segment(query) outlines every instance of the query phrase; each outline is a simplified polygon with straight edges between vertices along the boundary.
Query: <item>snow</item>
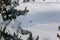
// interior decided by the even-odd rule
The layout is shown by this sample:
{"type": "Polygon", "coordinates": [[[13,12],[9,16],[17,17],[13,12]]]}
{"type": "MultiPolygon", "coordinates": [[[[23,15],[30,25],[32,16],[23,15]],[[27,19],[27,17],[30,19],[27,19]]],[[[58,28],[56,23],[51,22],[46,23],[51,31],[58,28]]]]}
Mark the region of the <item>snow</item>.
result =
{"type": "Polygon", "coordinates": [[[39,36],[39,40],[42,40],[48,38],[52,40],[60,40],[60,39],[56,38],[58,37],[56,36],[59,31],[56,29],[55,30],[55,26],[57,28],[58,25],[54,24],[50,25],[52,24],[38,24],[34,25],[31,27],[25,28],[23,28],[32,32],[34,37],[36,37],[38,35],[39,36]],[[49,27],[49,28],[48,29],[48,27],[49,27]],[[51,28],[52,28],[52,29],[51,30],[51,28]]]}
{"type": "Polygon", "coordinates": [[[59,3],[51,3],[53,4],[49,3],[21,3],[20,6],[17,6],[16,9],[20,10],[18,9],[22,9],[23,10],[26,6],[29,10],[34,11],[44,11],[47,10],[45,11],[52,10],[60,10],[59,6],[60,8],[59,4],[60,5],[59,3]],[[36,8],[36,6],[37,6],[37,7],[36,8]]]}
{"type": "MultiPolygon", "coordinates": [[[[58,27],[60,24],[59,22],[56,22],[54,20],[58,21],[59,20],[59,16],[58,15],[60,15],[60,14],[56,15],[53,17],[53,14],[55,14],[55,13],[51,13],[51,15],[50,16],[47,16],[47,20],[49,17],[52,16],[51,19],[53,19],[55,17],[56,19],[53,20],[51,23],[51,20],[49,18],[50,22],[48,20],[46,21],[46,23],[43,23],[42,24],[38,22],[33,22],[29,24],[29,23],[27,22],[28,20],[33,20],[33,21],[40,18],[37,18],[35,19],[35,16],[38,16],[34,14],[38,14],[39,13],[40,14],[39,12],[49,12],[50,11],[51,12],[51,11],[59,11],[60,10],[60,4],[58,3],[58,4],[54,4],[54,3],[53,4],[47,4],[47,3],[44,4],[44,3],[25,3],[25,4],[20,4],[20,6],[17,7],[17,8],[19,10],[19,9],[22,9],[22,10],[26,7],[31,11],[27,14],[28,16],[22,16],[22,18],[20,17],[16,19],[19,19],[20,18],[20,20],[23,19],[22,21],[19,22],[23,22],[23,24],[21,25],[28,26],[28,27],[23,27],[23,29],[28,30],[32,32],[34,38],[38,35],[39,36],[39,40],[60,40],[57,36],[57,33],[60,33],[58,30],[58,27]],[[31,16],[33,19],[29,19],[30,18],[29,16],[31,16]],[[23,22],[23,20],[25,21],[25,20],[28,19],[26,22],[23,22]],[[30,25],[29,27],[28,25],[30,25]],[[47,21],[48,21],[48,24],[47,21]],[[37,12],[38,12],[38,13],[37,12]],[[34,16],[35,15],[35,16],[34,16]],[[34,16],[34,17],[33,17],[34,16]],[[58,16],[58,17],[57,17],[58,16]],[[28,17],[28,18],[27,18],[28,17]],[[53,18],[52,17],[53,17],[53,18]],[[56,18],[57,17],[57,18],[56,18]],[[26,19],[25,19],[26,18],[26,19]],[[33,19],[34,19],[34,20],[33,19]],[[56,19],[57,19],[57,20],[56,19]],[[53,21],[54,21],[54,22],[53,21]],[[27,24],[26,23],[27,23],[27,24]],[[24,24],[25,24],[25,25],[24,24]]],[[[46,18],[46,15],[45,15],[46,13],[44,14],[46,18]]],[[[42,17],[44,16],[42,15],[42,17]]],[[[50,13],[47,13],[50,14],[50,13]]],[[[41,16],[41,15],[40,15],[41,16]]],[[[44,20],[44,19],[43,19],[44,20]]],[[[19,20],[18,20],[19,21],[19,20]]]]}
{"type": "MultiPolygon", "coordinates": [[[[57,36],[57,33],[60,33],[58,30],[58,27],[60,25],[60,18],[59,18],[60,16],[59,15],[60,15],[60,13],[48,13],[49,15],[45,15],[46,13],[45,12],[49,12],[50,11],[51,12],[51,11],[59,11],[60,10],[60,4],[59,3],[55,4],[53,3],[53,4],[48,4],[48,3],[21,3],[20,6],[16,7],[17,10],[20,10],[21,9],[21,10],[24,10],[25,7],[27,7],[27,9],[29,9],[31,11],[27,13],[27,15],[24,16],[20,16],[16,19],[17,21],[22,22],[22,27],[23,29],[31,31],[33,35],[34,38],[37,37],[37,35],[39,36],[39,40],[60,40],[57,36]],[[30,23],[27,21],[32,20],[32,23],[30,23]],[[38,17],[40,17],[38,18],[38,17]],[[41,18],[39,19],[39,18],[41,18]],[[41,19],[43,19],[41,20],[41,19]],[[56,20],[56,19],[58,19],[56,20]],[[43,12],[43,13],[42,13],[43,12]],[[38,16],[39,15],[39,16],[38,16]],[[44,18],[45,18],[45,19],[44,18]],[[38,19],[38,20],[37,20],[38,19]]],[[[11,34],[15,31],[16,32],[16,30],[11,28],[12,25],[15,26],[15,25],[14,25],[15,23],[14,24],[12,24],[13,23],[13,20],[12,23],[9,25],[9,27],[7,27],[7,30],[9,30],[11,34]]],[[[21,35],[22,36],[23,40],[26,40],[27,39],[28,35],[21,35],[20,33],[19,35],[21,35]]],[[[18,25],[16,25],[17,27],[18,25]]],[[[18,29],[16,28],[16,29],[18,29]]],[[[17,23],[16,23],[17,24],[17,23]]]]}

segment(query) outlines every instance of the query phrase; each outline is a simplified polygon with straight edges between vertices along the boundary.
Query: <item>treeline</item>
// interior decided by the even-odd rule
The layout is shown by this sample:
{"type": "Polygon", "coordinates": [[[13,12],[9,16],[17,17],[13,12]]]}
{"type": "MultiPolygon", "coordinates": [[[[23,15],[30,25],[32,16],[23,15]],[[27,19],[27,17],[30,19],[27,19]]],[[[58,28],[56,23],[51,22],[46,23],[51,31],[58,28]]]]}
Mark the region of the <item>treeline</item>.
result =
{"type": "MultiPolygon", "coordinates": [[[[0,30],[0,40],[1,40],[3,36],[4,40],[22,40],[24,39],[21,39],[21,35],[19,39],[17,34],[16,36],[15,32],[14,35],[9,34],[6,32],[5,34],[5,32],[0,30]]],[[[26,39],[29,40],[39,40],[39,36],[38,36],[34,39],[34,37],[33,37],[31,32],[29,32],[29,37],[26,39]]]]}

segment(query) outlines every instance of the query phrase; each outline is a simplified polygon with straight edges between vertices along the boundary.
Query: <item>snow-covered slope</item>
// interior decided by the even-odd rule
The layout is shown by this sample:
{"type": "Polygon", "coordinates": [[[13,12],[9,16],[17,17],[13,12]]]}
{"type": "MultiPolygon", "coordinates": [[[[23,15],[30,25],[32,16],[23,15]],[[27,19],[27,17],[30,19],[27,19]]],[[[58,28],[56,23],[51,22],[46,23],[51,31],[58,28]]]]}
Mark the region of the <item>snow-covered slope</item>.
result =
{"type": "MultiPolygon", "coordinates": [[[[39,36],[39,40],[60,40],[58,37],[57,39],[57,33],[60,33],[58,30],[58,26],[60,25],[60,11],[59,13],[60,8],[60,4],[58,3],[56,4],[52,3],[54,4],[42,3],[21,3],[20,6],[16,7],[17,10],[21,10],[19,9],[24,10],[25,7],[28,7],[26,8],[30,10],[30,12],[29,12],[24,16],[20,16],[16,19],[17,21],[23,23],[21,25],[23,29],[28,30],[32,32],[34,38],[38,35],[39,36]],[[29,22],[30,20],[31,22],[32,23],[29,22]]],[[[16,32],[16,30],[18,25],[15,20],[15,23],[13,25],[15,29],[13,30],[10,26],[12,26],[12,24],[11,24],[6,28],[11,31],[11,34],[14,30],[16,32]]],[[[26,34],[25,36],[22,36],[23,39],[26,40],[27,38],[26,34]]],[[[12,22],[13,24],[13,21],[12,22]]]]}
{"type": "Polygon", "coordinates": [[[39,36],[39,40],[45,40],[43,39],[50,40],[60,40],[58,37],[57,39],[57,33],[60,33],[57,28],[58,25],[54,23],[52,24],[36,24],[31,27],[23,28],[32,32],[34,37],[36,37],[38,35],[39,36]]]}
{"type": "Polygon", "coordinates": [[[16,8],[19,9],[17,10],[22,9],[23,11],[24,7],[27,7],[30,11],[26,16],[22,16],[17,18],[18,21],[22,22],[23,29],[24,29],[28,30],[32,32],[34,37],[37,37],[35,36],[39,35],[39,40],[60,40],[58,37],[57,39],[57,33],[60,33],[58,30],[58,26],[60,25],[60,15],[59,17],[60,13],[59,11],[60,9],[60,4],[53,4],[55,3],[51,4],[45,3],[46,4],[42,3],[24,3],[26,4],[22,4],[16,8]],[[29,23],[29,21],[32,21],[32,23],[29,23]]]}

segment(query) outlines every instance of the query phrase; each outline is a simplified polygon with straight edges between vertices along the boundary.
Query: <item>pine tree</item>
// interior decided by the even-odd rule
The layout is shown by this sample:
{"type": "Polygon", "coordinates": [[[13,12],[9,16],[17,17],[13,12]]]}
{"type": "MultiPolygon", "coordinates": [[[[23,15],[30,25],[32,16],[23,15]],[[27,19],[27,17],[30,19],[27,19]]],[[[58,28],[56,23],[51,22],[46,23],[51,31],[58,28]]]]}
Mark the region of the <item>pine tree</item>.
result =
{"type": "Polygon", "coordinates": [[[30,31],[29,36],[27,40],[33,40],[32,33],[30,31]]]}
{"type": "Polygon", "coordinates": [[[37,36],[36,40],[40,39],[39,38],[39,36],[37,36]]]}
{"type": "Polygon", "coordinates": [[[9,20],[9,22],[7,24],[5,24],[5,27],[4,27],[2,32],[0,32],[1,36],[3,36],[5,38],[5,40],[11,39],[10,38],[14,38],[12,35],[10,35],[8,33],[5,33],[5,30],[6,30],[8,24],[9,25],[10,22],[12,21],[13,18],[15,20],[17,18],[17,16],[24,15],[28,12],[26,9],[22,11],[22,10],[17,10],[17,9],[14,9],[14,7],[18,6],[18,3],[19,1],[16,1],[14,0],[14,2],[13,3],[11,1],[13,1],[13,0],[0,0],[0,13],[4,22],[8,21],[9,20]],[[9,9],[7,10],[7,7],[10,6],[9,9]],[[13,4],[13,5],[12,4],[13,4]]]}

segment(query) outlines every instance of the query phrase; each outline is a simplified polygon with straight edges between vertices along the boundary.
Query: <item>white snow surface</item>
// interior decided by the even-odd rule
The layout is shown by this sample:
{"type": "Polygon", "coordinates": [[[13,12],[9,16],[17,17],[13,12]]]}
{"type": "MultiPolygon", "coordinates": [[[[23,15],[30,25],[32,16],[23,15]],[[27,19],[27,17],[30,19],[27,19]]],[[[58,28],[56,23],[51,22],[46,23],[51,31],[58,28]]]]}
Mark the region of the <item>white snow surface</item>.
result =
{"type": "MultiPolygon", "coordinates": [[[[43,23],[41,24],[41,23],[36,23],[36,22],[30,24],[33,24],[30,26],[29,27],[23,27],[23,29],[25,29],[31,31],[33,35],[34,38],[38,35],[39,36],[39,40],[60,40],[59,38],[57,38],[57,33],[60,33],[58,30],[58,27],[60,24],[59,22],[56,23],[56,22],[51,22],[51,23],[43,23]]],[[[33,14],[34,16],[35,12],[48,12],[48,11],[59,11],[60,10],[60,4],[58,3],[56,4],[54,3],[53,4],[50,4],[50,3],[23,3],[23,4],[20,4],[20,6],[17,7],[16,9],[18,9],[18,10],[20,9],[23,10],[26,6],[28,10],[30,10],[30,12],[27,15],[30,15],[32,17],[30,14],[33,14]]],[[[29,17],[27,16],[28,17],[27,20],[30,20],[30,19],[28,19],[29,17]]],[[[22,16],[22,18],[25,18],[22,16]]],[[[35,18],[38,19],[38,18],[35,18]]],[[[27,24],[30,25],[27,23],[27,24]]],[[[47,19],[48,19],[49,17],[47,19]]],[[[23,19],[23,20],[25,20],[23,19]]],[[[37,13],[36,14],[37,14],[37,13]]],[[[58,15],[57,16],[58,16],[58,15]]],[[[44,19],[43,19],[44,20],[44,19]]],[[[18,20],[19,21],[19,20],[18,20]]],[[[21,22],[21,21],[20,21],[21,22]]],[[[27,25],[26,26],[27,26],[27,25]]]]}
{"type": "MultiPolygon", "coordinates": [[[[32,23],[28,23],[27,21],[31,19],[29,19],[30,17],[29,17],[29,14],[30,16],[35,14],[35,12],[48,12],[48,11],[53,11],[54,10],[54,11],[59,11],[60,10],[60,4],[58,3],[56,4],[54,3],[53,4],[49,4],[49,3],[21,3],[20,6],[16,7],[17,10],[20,10],[21,9],[21,10],[24,10],[25,7],[27,7],[28,10],[30,10],[30,12],[28,12],[28,14],[26,16],[21,16],[16,19],[16,20],[18,20],[19,22],[22,22],[22,25],[23,27],[22,27],[23,29],[31,31],[33,35],[34,38],[37,37],[37,35],[39,36],[39,40],[60,40],[57,36],[57,33],[60,33],[58,30],[58,27],[60,25],[60,23],[59,23],[60,21],[59,22],[39,23],[39,22],[32,22],[32,23]],[[26,22],[24,22],[25,20],[26,22]],[[26,17],[26,19],[25,18],[26,17]],[[24,25],[24,24],[26,24],[24,25]],[[28,18],[27,17],[28,17],[28,18]],[[22,20],[21,19],[22,19],[22,20]],[[27,20],[27,21],[26,21],[27,20]]],[[[11,25],[9,25],[9,27],[7,29],[10,30],[11,33],[13,33],[13,31],[15,31],[15,29],[13,29],[10,27],[12,24],[11,25]]],[[[27,39],[27,35],[21,37],[25,40],[27,39]]],[[[57,15],[58,17],[56,18],[57,19],[58,17],[60,17],[60,16],[57,15]]],[[[36,18],[36,19],[39,19],[39,18],[36,18]]],[[[58,21],[59,19],[55,21],[58,21]]],[[[48,19],[49,17],[47,18],[48,19]]],[[[36,14],[38,14],[36,13],[36,14]]],[[[49,14],[51,14],[49,13],[49,14]]],[[[13,23],[13,21],[12,22],[13,23]]],[[[39,13],[40,14],[40,13],[39,13]]],[[[42,14],[42,13],[41,14],[42,14]]],[[[55,17],[55,16],[54,16],[55,17]]],[[[52,18],[53,19],[53,18],[52,18]]],[[[44,19],[43,19],[44,20],[44,19]]],[[[54,20],[53,20],[54,21],[54,20]]],[[[47,22],[47,21],[46,21],[47,22]]],[[[14,25],[14,24],[13,24],[14,25]]],[[[16,24],[17,25],[17,24],[16,24]]]]}

